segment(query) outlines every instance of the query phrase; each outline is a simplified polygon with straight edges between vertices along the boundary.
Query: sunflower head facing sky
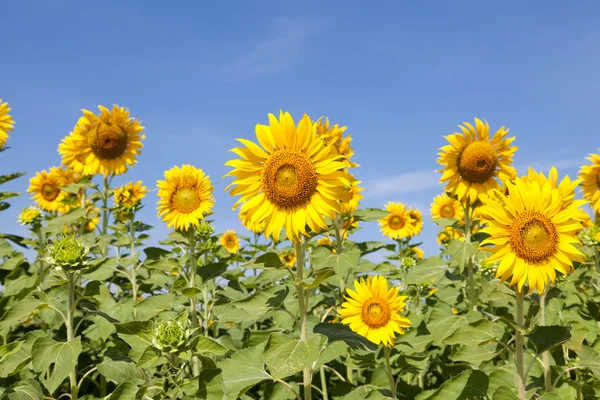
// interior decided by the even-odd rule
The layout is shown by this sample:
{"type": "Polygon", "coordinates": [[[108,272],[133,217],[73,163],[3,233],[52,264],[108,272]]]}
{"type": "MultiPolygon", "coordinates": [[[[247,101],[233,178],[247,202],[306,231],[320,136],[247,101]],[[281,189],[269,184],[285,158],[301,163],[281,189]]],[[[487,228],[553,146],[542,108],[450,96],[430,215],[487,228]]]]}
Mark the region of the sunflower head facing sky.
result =
{"type": "Polygon", "coordinates": [[[366,338],[375,344],[394,345],[396,334],[404,334],[405,329],[411,327],[409,319],[401,315],[405,304],[406,296],[398,296],[398,288],[388,289],[388,283],[386,278],[382,276],[370,276],[366,283],[363,278],[354,282],[354,290],[346,289],[345,301],[338,312],[342,320],[342,323],[350,326],[351,330],[366,338]]]}
{"type": "Polygon", "coordinates": [[[464,216],[464,209],[461,203],[453,198],[445,194],[437,195],[431,205],[431,210],[432,218],[436,219],[449,218],[454,218],[460,220],[462,220],[464,216]]]}
{"type": "Polygon", "coordinates": [[[12,132],[15,122],[9,113],[11,109],[6,101],[3,103],[0,97],[0,149],[4,148],[8,140],[9,136],[8,132],[12,132]]]}
{"type": "Polygon", "coordinates": [[[171,227],[180,230],[187,231],[191,225],[197,227],[205,217],[205,215],[211,211],[214,204],[214,199],[212,194],[213,190],[210,179],[203,171],[190,165],[185,164],[180,167],[176,166],[164,172],[165,180],[161,180],[157,181],[159,201],[157,203],[158,216],[171,227]]]}
{"type": "Polygon", "coordinates": [[[382,233],[387,237],[394,240],[404,239],[413,235],[414,229],[414,221],[409,214],[406,206],[402,203],[389,202],[385,207],[389,214],[378,221],[381,228],[382,233]]]}
{"type": "Polygon", "coordinates": [[[269,114],[269,125],[256,125],[256,134],[259,145],[249,140],[236,139],[245,146],[230,150],[240,158],[228,161],[225,165],[234,168],[226,176],[233,176],[233,181],[227,188],[232,196],[241,195],[233,209],[241,205],[240,213],[244,216],[244,226],[257,226],[264,222],[266,236],[278,241],[284,228],[288,239],[294,242],[298,241],[301,235],[308,236],[307,225],[314,233],[328,228],[324,217],[333,217],[334,213],[341,211],[340,201],[346,201],[348,195],[345,189],[352,181],[351,176],[345,171],[344,156],[339,154],[316,135],[316,127],[307,114],[296,125],[290,114],[281,112],[278,120],[273,114],[269,114]]]}
{"type": "Polygon", "coordinates": [[[591,164],[581,166],[579,172],[579,177],[581,180],[581,188],[584,197],[590,204],[593,208],[595,214],[600,213],[600,154],[590,154],[588,158],[591,164]]]}
{"type": "Polygon", "coordinates": [[[576,220],[579,210],[575,202],[564,205],[563,196],[551,181],[540,179],[533,181],[527,178],[521,178],[512,183],[507,183],[509,193],[502,202],[489,202],[482,207],[482,213],[488,226],[482,230],[490,236],[480,244],[494,246],[482,248],[495,253],[485,262],[499,262],[496,274],[503,281],[510,279],[510,285],[516,285],[519,292],[523,291],[523,286],[527,283],[530,293],[535,289],[541,294],[549,288],[549,281],[554,282],[556,277],[556,270],[566,276],[573,271],[573,261],[582,261],[582,253],[573,245],[580,243],[576,233],[582,228],[580,223],[576,220]]]}
{"type": "Polygon", "coordinates": [[[234,230],[228,230],[221,236],[220,240],[220,244],[226,248],[229,253],[234,254],[238,252],[240,248],[240,244],[238,238],[234,230]]]}
{"type": "Polygon", "coordinates": [[[73,208],[61,201],[69,195],[61,189],[62,187],[75,182],[75,176],[71,171],[58,167],[51,167],[48,171],[44,170],[38,172],[30,179],[30,183],[27,192],[31,194],[33,199],[42,210],[51,211],[66,212],[73,208]]]}
{"type": "Polygon", "coordinates": [[[130,209],[134,208],[140,204],[142,200],[148,192],[148,189],[142,185],[142,181],[137,181],[136,183],[132,182],[132,181],[120,187],[119,187],[114,190],[114,201],[117,206],[130,209]]]}
{"type": "Polygon", "coordinates": [[[447,192],[457,196],[459,201],[468,201],[472,204],[483,194],[493,188],[497,188],[499,183],[515,177],[517,171],[511,166],[513,156],[518,147],[510,145],[516,137],[506,138],[509,130],[502,126],[490,139],[488,123],[475,118],[475,126],[467,122],[460,126],[462,133],[454,133],[445,137],[449,144],[440,148],[438,163],[442,165],[440,183],[445,183],[447,192]]]}
{"type": "Polygon", "coordinates": [[[142,140],[146,136],[142,134],[143,128],[138,120],[131,117],[127,109],[114,105],[111,110],[99,105],[100,112],[99,116],[88,110],[82,110],[84,115],[78,121],[69,139],[65,138],[59,146],[59,152],[62,156],[62,163],[70,167],[76,172],[86,175],[102,174],[107,175],[124,173],[131,166],[137,164],[137,155],[141,154],[142,140]]]}

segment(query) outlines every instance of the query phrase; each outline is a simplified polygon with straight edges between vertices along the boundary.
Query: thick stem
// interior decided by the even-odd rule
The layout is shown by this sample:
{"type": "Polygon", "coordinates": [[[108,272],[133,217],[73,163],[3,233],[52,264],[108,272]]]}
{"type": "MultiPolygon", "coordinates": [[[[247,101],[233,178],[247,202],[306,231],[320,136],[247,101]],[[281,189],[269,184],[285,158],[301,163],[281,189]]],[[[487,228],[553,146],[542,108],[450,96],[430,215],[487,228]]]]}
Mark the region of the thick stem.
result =
{"type": "Polygon", "coordinates": [[[107,232],[108,220],[108,193],[110,184],[109,183],[109,175],[105,174],[104,177],[103,184],[104,182],[103,189],[102,197],[103,205],[102,212],[103,216],[102,221],[102,234],[106,234],[107,232]]]}
{"type": "MultiPolygon", "coordinates": [[[[132,285],[133,305],[133,312],[134,320],[137,320],[137,310],[134,308],[137,303],[138,296],[137,273],[137,262],[133,261],[131,273],[132,271],[131,280],[132,285]]],[[[130,223],[130,242],[131,240],[130,249],[130,256],[133,260],[136,254],[135,229],[135,212],[132,212],[130,223]]]]}
{"type": "MultiPolygon", "coordinates": [[[[85,189],[81,189],[80,192],[80,203],[81,209],[82,207],[86,216],[88,214],[85,212],[86,208],[86,193],[85,189]]],[[[81,235],[85,234],[85,223],[81,223],[80,228],[79,226],[80,233],[81,235]]]]}
{"type": "MultiPolygon", "coordinates": [[[[552,392],[551,372],[550,367],[550,355],[548,351],[545,351],[542,355],[543,366],[544,370],[544,374],[545,392],[552,392]]],[[[547,292],[540,295],[540,325],[545,326],[546,324],[546,298],[547,292]]]]}
{"type": "Polygon", "coordinates": [[[38,258],[38,273],[40,280],[40,288],[42,291],[44,287],[45,273],[45,265],[43,259],[43,255],[45,251],[45,244],[42,233],[41,229],[41,225],[36,226],[36,231],[38,239],[38,245],[39,249],[38,258]]]}
{"type": "Polygon", "coordinates": [[[325,370],[322,366],[320,369],[320,374],[321,384],[322,394],[323,400],[328,400],[328,396],[327,383],[325,370]]]}
{"type": "Polygon", "coordinates": [[[524,294],[516,289],[516,321],[518,328],[516,329],[515,346],[515,362],[519,381],[518,386],[519,400],[526,400],[526,393],[525,388],[526,384],[524,372],[524,337],[522,331],[524,328],[524,312],[523,310],[524,294]]]}
{"type": "MultiPolygon", "coordinates": [[[[300,316],[300,340],[305,341],[307,340],[308,333],[307,324],[307,314],[305,298],[305,288],[297,284],[296,288],[298,296],[298,300],[300,316]]],[[[295,245],[296,249],[297,265],[297,279],[302,282],[303,279],[304,255],[304,247],[301,241],[298,241],[295,245]]],[[[311,400],[311,396],[312,368],[309,366],[304,369],[303,374],[304,398],[306,400],[311,400]]]]}
{"type": "MultiPolygon", "coordinates": [[[[477,312],[477,303],[474,276],[472,257],[467,260],[467,270],[468,290],[469,302],[473,310],[477,312]]],[[[471,211],[471,207],[468,201],[465,207],[465,242],[468,246],[471,242],[472,216],[471,211]]]]}
{"type": "MultiPolygon", "coordinates": [[[[66,320],[67,341],[70,342],[74,340],[74,334],[73,317],[75,305],[75,278],[74,274],[68,273],[69,277],[69,280],[67,288],[68,293],[67,296],[67,322],[66,320]]],[[[69,377],[71,389],[71,400],[77,400],[78,392],[77,377],[76,373],[77,369],[77,363],[76,362],[73,370],[70,374],[69,377]]]]}
{"type": "MultiPolygon", "coordinates": [[[[195,231],[195,227],[191,226],[188,231],[188,253],[190,266],[189,271],[189,288],[196,289],[196,282],[197,269],[195,249],[196,248],[195,231]]],[[[198,328],[197,302],[195,293],[193,293],[190,299],[190,308],[192,329],[198,328]]],[[[193,375],[198,377],[199,371],[199,361],[197,357],[193,357],[192,364],[193,375]]]]}
{"type": "Polygon", "coordinates": [[[391,392],[392,394],[392,398],[395,399],[397,398],[396,385],[396,383],[394,379],[392,370],[390,362],[390,351],[388,347],[389,346],[383,345],[384,350],[384,354],[387,372],[388,377],[390,385],[391,392]]]}

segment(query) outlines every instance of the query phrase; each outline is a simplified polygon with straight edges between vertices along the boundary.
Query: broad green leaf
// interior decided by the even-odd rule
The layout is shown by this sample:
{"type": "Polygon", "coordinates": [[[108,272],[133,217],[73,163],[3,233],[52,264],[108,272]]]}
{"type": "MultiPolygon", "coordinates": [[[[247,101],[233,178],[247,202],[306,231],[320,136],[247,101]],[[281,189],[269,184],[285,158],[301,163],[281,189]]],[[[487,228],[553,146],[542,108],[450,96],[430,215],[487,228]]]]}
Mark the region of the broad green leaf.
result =
{"type": "Polygon", "coordinates": [[[376,351],[379,347],[379,346],[365,338],[352,331],[347,325],[330,323],[319,323],[314,327],[313,332],[319,334],[326,335],[329,344],[338,341],[344,341],[347,345],[353,349],[366,349],[372,351],[376,351]]]}
{"type": "Polygon", "coordinates": [[[537,326],[527,337],[529,338],[529,342],[535,347],[537,354],[539,354],[558,346],[568,341],[571,337],[570,331],[572,327],[567,327],[552,325],[554,326],[537,326]]]}
{"type": "Polygon", "coordinates": [[[4,291],[3,296],[9,296],[18,295],[21,291],[29,289],[26,293],[32,291],[30,290],[36,286],[37,276],[32,276],[28,275],[24,268],[19,267],[12,270],[4,279],[4,291]]]}
{"type": "Polygon", "coordinates": [[[263,348],[261,345],[253,348],[246,348],[235,353],[229,358],[218,363],[218,367],[222,370],[222,379],[226,394],[233,398],[237,398],[255,385],[267,379],[272,379],[271,375],[267,373],[264,367],[263,348]]]}
{"type": "Polygon", "coordinates": [[[90,267],[88,267],[82,275],[87,279],[92,280],[105,281],[112,277],[115,272],[115,269],[118,264],[116,258],[106,258],[95,261],[90,262],[90,267]]]}
{"type": "Polygon", "coordinates": [[[137,368],[148,368],[155,367],[159,365],[164,364],[167,360],[162,354],[159,350],[149,345],[143,352],[139,358],[137,362],[137,368]]]}
{"type": "Polygon", "coordinates": [[[274,308],[280,307],[287,296],[289,292],[289,288],[286,286],[271,286],[271,287],[256,293],[244,299],[232,303],[235,307],[255,316],[257,318],[274,308]]]}
{"type": "Polygon", "coordinates": [[[464,361],[474,365],[474,367],[477,368],[485,361],[489,361],[497,357],[502,351],[497,349],[497,343],[492,343],[478,347],[474,347],[470,345],[462,345],[459,349],[450,359],[454,361],[464,361]]]}
{"type": "Polygon", "coordinates": [[[252,262],[248,264],[244,265],[244,267],[249,268],[255,268],[258,266],[262,266],[262,268],[274,268],[276,269],[281,268],[285,268],[286,266],[281,259],[280,256],[272,252],[268,252],[263,254],[258,257],[252,262]]]}
{"type": "Polygon", "coordinates": [[[146,260],[157,260],[163,257],[168,257],[171,253],[171,252],[162,248],[156,247],[148,247],[143,250],[146,256],[146,260]]]}
{"type": "Polygon", "coordinates": [[[139,371],[134,363],[117,360],[105,359],[103,362],[97,365],[99,373],[105,377],[109,381],[113,381],[118,384],[125,382],[131,382],[137,380],[139,373],[139,371]]]}
{"type": "Polygon", "coordinates": [[[301,371],[312,363],[314,356],[318,353],[320,341],[318,337],[314,336],[309,341],[295,340],[291,339],[288,335],[281,333],[275,333],[270,336],[265,348],[264,355],[264,359],[268,369],[274,379],[283,379],[301,371]]]}
{"type": "Polygon", "coordinates": [[[450,309],[440,307],[436,307],[432,312],[427,323],[427,329],[432,335],[435,341],[439,343],[443,340],[451,335],[460,327],[468,323],[466,317],[462,315],[453,315],[450,309]]]}
{"type": "Polygon", "coordinates": [[[0,185],[12,180],[13,180],[25,175],[27,173],[25,172],[20,172],[16,173],[13,173],[5,175],[0,175],[0,185]]]}
{"type": "Polygon", "coordinates": [[[328,344],[324,351],[320,353],[319,357],[315,366],[315,370],[318,370],[322,366],[334,360],[346,355],[348,352],[348,345],[342,341],[338,341],[333,343],[328,344]]]}
{"type": "Polygon", "coordinates": [[[212,354],[220,356],[225,354],[230,350],[224,346],[219,343],[214,339],[202,336],[198,336],[193,339],[193,346],[198,353],[203,354],[212,354]]]}
{"type": "Polygon", "coordinates": [[[360,250],[362,256],[375,252],[381,249],[385,248],[393,252],[396,247],[396,244],[389,244],[384,242],[374,241],[369,241],[365,242],[355,243],[360,250]]]}
{"type": "Polygon", "coordinates": [[[423,260],[409,270],[404,281],[408,284],[430,284],[440,279],[444,274],[446,270],[446,262],[439,257],[430,257],[423,260]]]}
{"type": "Polygon", "coordinates": [[[489,382],[487,375],[481,371],[475,370],[467,370],[445,382],[433,394],[427,395],[418,395],[415,400],[469,400],[481,398],[486,398],[486,394],[489,382]]]}
{"type": "Polygon", "coordinates": [[[596,351],[589,347],[584,347],[579,351],[577,353],[580,360],[580,365],[590,370],[596,379],[600,379],[600,353],[596,352],[596,351]]]}
{"type": "Polygon", "coordinates": [[[32,364],[33,368],[36,372],[40,372],[40,380],[50,393],[54,392],[58,387],[74,368],[77,362],[78,357],[82,350],[81,343],[81,338],[79,337],[69,342],[59,342],[47,337],[38,337],[32,347],[32,364]]]}
{"type": "Polygon", "coordinates": [[[448,245],[446,251],[458,265],[461,270],[476,252],[478,250],[479,242],[473,242],[469,243],[456,239],[452,239],[448,245]]]}
{"type": "Polygon", "coordinates": [[[201,278],[203,282],[207,282],[211,279],[215,278],[222,275],[226,271],[228,267],[227,263],[223,262],[214,263],[203,266],[197,267],[197,273],[201,278]]]}
{"type": "Polygon", "coordinates": [[[374,221],[383,218],[389,214],[386,210],[374,208],[368,208],[364,209],[356,210],[353,214],[353,216],[362,221],[374,221]]]}
{"type": "Polygon", "coordinates": [[[497,391],[497,389],[503,386],[510,388],[514,395],[518,394],[517,393],[515,383],[518,379],[515,363],[509,363],[499,367],[494,367],[492,372],[489,375],[489,382],[488,395],[491,396],[497,391]]]}
{"type": "Polygon", "coordinates": [[[461,326],[450,336],[443,340],[444,343],[452,345],[459,344],[474,346],[476,346],[490,342],[495,340],[501,336],[503,332],[501,325],[492,323],[488,320],[480,320],[468,325],[461,326]]]}
{"type": "Polygon", "coordinates": [[[194,397],[205,400],[221,400],[226,399],[223,389],[222,378],[222,370],[217,368],[203,368],[199,377],[199,387],[197,392],[194,397]]]}
{"type": "Polygon", "coordinates": [[[142,400],[147,390],[145,386],[140,388],[136,385],[132,383],[128,382],[124,382],[117,387],[108,398],[108,400],[142,400]]]}
{"type": "Polygon", "coordinates": [[[85,211],[82,207],[78,207],[60,216],[55,217],[47,223],[45,230],[49,232],[55,232],[62,233],[64,227],[75,223],[85,216],[86,209],[85,211]]]}
{"type": "Polygon", "coordinates": [[[0,268],[1,270],[5,270],[12,271],[18,267],[22,264],[26,262],[25,257],[23,253],[16,253],[9,258],[5,260],[0,263],[0,268]]]}
{"type": "MultiPolygon", "coordinates": [[[[555,393],[544,393],[540,398],[539,396],[538,400],[564,400],[565,398],[555,393]]],[[[574,398],[576,397],[571,397],[574,398]]]]}
{"type": "Polygon", "coordinates": [[[492,398],[492,400],[518,400],[518,396],[514,394],[514,393],[509,387],[505,386],[499,386],[494,392],[492,398]]]}
{"type": "Polygon", "coordinates": [[[45,300],[44,296],[39,296],[36,294],[32,294],[17,303],[6,312],[0,320],[0,329],[5,329],[21,324],[30,318],[31,315],[38,309],[49,306],[45,300]]]}
{"type": "Polygon", "coordinates": [[[44,397],[42,389],[39,383],[32,379],[28,379],[17,383],[10,387],[8,394],[8,398],[11,400],[43,400],[44,397]]]}
{"type": "Polygon", "coordinates": [[[571,350],[578,351],[583,348],[583,343],[590,330],[583,324],[577,321],[573,321],[568,323],[568,324],[572,326],[572,330],[570,332],[571,338],[564,346],[571,350]]]}
{"type": "Polygon", "coordinates": [[[434,223],[442,228],[446,228],[447,227],[456,225],[458,221],[458,219],[454,218],[433,218],[432,221],[434,223]]]}
{"type": "Polygon", "coordinates": [[[163,311],[170,311],[173,306],[173,300],[175,296],[172,293],[167,295],[156,295],[148,297],[141,302],[135,305],[134,308],[137,310],[138,316],[140,319],[144,320],[152,318],[157,315],[163,311]]]}
{"type": "Polygon", "coordinates": [[[154,335],[153,325],[151,321],[131,321],[133,322],[119,323],[114,324],[118,336],[126,342],[132,349],[129,354],[129,356],[132,360],[137,362],[146,349],[147,348],[152,345],[152,339],[154,335]]]}
{"type": "Polygon", "coordinates": [[[333,268],[337,275],[345,277],[351,269],[358,267],[360,263],[361,251],[356,245],[347,245],[340,254],[333,253],[330,249],[324,247],[320,247],[314,250],[311,255],[312,266],[316,270],[327,268],[333,268]]]}
{"type": "Polygon", "coordinates": [[[317,271],[315,276],[307,278],[303,280],[296,280],[295,284],[303,287],[312,289],[316,288],[325,280],[334,275],[335,275],[335,271],[331,268],[325,268],[317,271]]]}

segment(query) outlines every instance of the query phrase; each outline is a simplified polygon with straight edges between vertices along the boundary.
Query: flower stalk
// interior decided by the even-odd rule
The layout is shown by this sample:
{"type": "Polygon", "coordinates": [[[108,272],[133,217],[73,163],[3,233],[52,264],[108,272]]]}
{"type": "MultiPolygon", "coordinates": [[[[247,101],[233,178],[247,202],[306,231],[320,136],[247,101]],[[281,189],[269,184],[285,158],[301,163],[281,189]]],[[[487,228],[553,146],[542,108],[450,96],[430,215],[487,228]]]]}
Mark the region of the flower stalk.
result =
{"type": "MultiPolygon", "coordinates": [[[[188,243],[189,269],[189,288],[196,289],[196,274],[197,265],[195,249],[196,249],[195,227],[191,225],[188,231],[188,243]]],[[[190,300],[190,307],[192,330],[193,330],[199,327],[197,311],[197,303],[196,294],[192,293],[190,300]]],[[[192,363],[193,375],[196,376],[199,374],[199,361],[197,357],[194,357],[192,363]]]]}
{"type": "Polygon", "coordinates": [[[395,399],[397,398],[396,384],[394,379],[390,361],[390,351],[388,346],[387,345],[383,345],[384,355],[386,365],[386,369],[389,381],[391,393],[392,393],[392,398],[395,399]]]}
{"type": "MultiPolygon", "coordinates": [[[[544,373],[544,384],[546,392],[551,392],[552,390],[551,374],[550,365],[550,356],[548,351],[546,351],[542,354],[542,358],[544,373]]],[[[540,295],[540,325],[546,325],[546,299],[547,291],[540,295]]]]}
{"type": "MultiPolygon", "coordinates": [[[[477,305],[476,292],[474,278],[473,261],[471,256],[467,261],[467,278],[468,292],[469,302],[473,310],[477,312],[477,305]]],[[[465,217],[465,241],[466,245],[470,245],[471,241],[472,217],[472,207],[467,200],[465,207],[464,219],[465,217]]]]}
{"type": "MultiPolygon", "coordinates": [[[[297,289],[300,317],[300,341],[306,341],[308,336],[307,321],[307,306],[305,298],[305,288],[300,285],[296,285],[296,291],[297,289]]],[[[304,255],[304,246],[302,241],[295,242],[297,262],[297,279],[301,282],[303,279],[304,255]]],[[[304,400],[311,400],[312,367],[308,366],[303,371],[304,400]]]]}
{"type": "MultiPolygon", "coordinates": [[[[74,334],[73,315],[75,311],[75,274],[67,271],[68,279],[69,279],[67,287],[67,318],[66,322],[67,342],[70,342],[74,340],[74,334]]],[[[77,400],[78,395],[77,370],[77,361],[69,376],[71,391],[71,400],[77,400]]]]}
{"type": "Polygon", "coordinates": [[[524,370],[524,337],[523,333],[524,325],[524,308],[523,304],[524,300],[524,294],[517,289],[516,292],[516,321],[517,325],[515,341],[516,346],[515,351],[515,362],[517,370],[518,380],[518,391],[520,400],[526,400],[526,393],[525,388],[526,384],[524,370]]]}

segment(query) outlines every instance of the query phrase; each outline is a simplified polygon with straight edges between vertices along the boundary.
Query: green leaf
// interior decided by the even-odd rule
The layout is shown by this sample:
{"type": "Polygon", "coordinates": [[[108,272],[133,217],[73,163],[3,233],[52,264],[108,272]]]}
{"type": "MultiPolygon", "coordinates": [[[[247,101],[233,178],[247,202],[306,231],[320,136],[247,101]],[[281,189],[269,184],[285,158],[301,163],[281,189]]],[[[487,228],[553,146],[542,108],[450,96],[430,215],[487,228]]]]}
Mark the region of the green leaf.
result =
{"type": "Polygon", "coordinates": [[[589,369],[592,373],[596,379],[600,379],[600,353],[596,352],[596,351],[589,347],[584,347],[579,351],[577,353],[580,360],[580,364],[579,365],[589,369]]]}
{"type": "Polygon", "coordinates": [[[285,268],[286,266],[281,259],[276,253],[268,252],[263,254],[258,257],[252,262],[248,264],[244,265],[244,267],[249,268],[256,268],[256,266],[262,265],[263,268],[274,268],[276,269],[281,268],[285,268]]]}
{"type": "Polygon", "coordinates": [[[58,342],[46,337],[38,337],[32,347],[32,365],[34,370],[41,373],[40,378],[43,384],[48,390],[51,393],[55,391],[74,368],[77,362],[78,357],[82,350],[81,343],[81,338],[79,337],[69,342],[58,342]]]}
{"type": "Polygon", "coordinates": [[[538,400],[563,400],[564,398],[559,395],[555,393],[545,393],[540,397],[539,396],[538,400]]]}
{"type": "Polygon", "coordinates": [[[317,271],[315,276],[307,278],[303,280],[296,280],[295,284],[303,287],[312,289],[316,288],[325,280],[334,275],[335,275],[335,271],[331,268],[325,268],[317,271]]]}
{"type": "Polygon", "coordinates": [[[21,172],[17,173],[13,173],[5,175],[0,175],[0,185],[12,180],[13,180],[25,175],[27,173],[25,172],[21,172]]]}
{"type": "Polygon", "coordinates": [[[475,370],[467,370],[449,380],[445,381],[433,394],[422,394],[416,397],[416,400],[446,400],[450,399],[463,400],[469,400],[482,398],[486,398],[486,396],[489,380],[486,374],[481,371],[475,370]]]}
{"type": "Polygon", "coordinates": [[[43,392],[41,387],[39,383],[32,379],[28,379],[17,383],[10,387],[8,394],[8,398],[11,400],[43,400],[43,392]]]}
{"type": "Polygon", "coordinates": [[[274,379],[284,379],[302,370],[312,364],[313,360],[318,353],[320,341],[319,337],[314,336],[309,341],[295,340],[291,339],[288,335],[281,333],[272,333],[265,347],[264,358],[268,369],[274,379]]]}
{"type": "Polygon", "coordinates": [[[492,400],[518,400],[518,398],[509,387],[505,386],[500,386],[494,391],[493,395],[492,400]]]}
{"type": "Polygon", "coordinates": [[[30,318],[33,312],[41,308],[48,306],[47,302],[43,301],[43,296],[38,297],[36,293],[31,295],[18,302],[5,313],[0,320],[0,329],[6,329],[21,324],[30,318]]]}
{"type": "Polygon", "coordinates": [[[272,379],[271,375],[267,373],[264,367],[263,346],[255,346],[257,347],[243,349],[235,353],[229,358],[218,363],[219,368],[222,370],[222,377],[223,385],[228,396],[233,398],[237,398],[255,385],[267,379],[272,379]]]}
{"type": "Polygon", "coordinates": [[[362,221],[373,221],[381,219],[388,215],[390,213],[385,210],[374,208],[367,208],[365,209],[356,210],[353,214],[353,216],[362,221]]]}
{"type": "Polygon", "coordinates": [[[147,348],[152,345],[152,339],[154,335],[153,325],[151,321],[130,321],[132,322],[118,323],[114,324],[118,336],[126,342],[132,349],[130,352],[129,356],[132,360],[137,362],[146,349],[147,348]]]}
{"type": "Polygon", "coordinates": [[[314,327],[313,332],[327,336],[328,343],[332,343],[338,341],[343,341],[351,348],[356,350],[367,349],[365,350],[376,351],[379,347],[379,346],[360,335],[352,331],[347,325],[330,323],[319,323],[314,327]]]}
{"type": "Polygon", "coordinates": [[[454,218],[433,218],[432,221],[434,223],[442,228],[446,228],[447,227],[456,225],[458,221],[458,219],[454,218]]]}
{"type": "Polygon", "coordinates": [[[341,276],[346,276],[350,270],[358,267],[360,263],[361,251],[356,245],[347,245],[340,254],[333,253],[331,250],[325,247],[321,247],[314,249],[311,255],[312,264],[315,270],[318,270],[328,268],[333,268],[336,273],[341,276]]]}
{"type": "MultiPolygon", "coordinates": [[[[3,283],[4,285],[4,291],[3,296],[9,296],[18,295],[21,291],[34,288],[36,285],[37,277],[28,275],[24,268],[19,267],[12,270],[5,278],[3,283]]],[[[26,294],[31,291],[32,290],[27,290],[26,294]]]]}
{"type": "Polygon", "coordinates": [[[218,263],[214,263],[203,266],[197,267],[197,274],[202,278],[202,282],[206,282],[212,279],[222,275],[228,268],[228,264],[224,262],[220,262],[218,263]]]}
{"type": "Polygon", "coordinates": [[[462,315],[453,315],[450,309],[440,307],[436,307],[432,312],[427,323],[427,329],[432,335],[435,341],[439,343],[451,335],[460,327],[468,323],[466,317],[462,315]]]}
{"type": "Polygon", "coordinates": [[[212,354],[220,356],[226,354],[229,349],[219,343],[216,339],[209,338],[202,336],[197,336],[193,341],[192,347],[200,354],[212,354]]]}
{"type": "Polygon", "coordinates": [[[286,286],[273,286],[264,290],[257,292],[246,298],[232,303],[235,308],[242,310],[256,318],[258,318],[270,310],[275,308],[279,308],[283,303],[289,292],[289,288],[286,286]]]}
{"type": "Polygon", "coordinates": [[[171,252],[162,248],[156,247],[148,247],[143,249],[144,252],[146,256],[146,260],[157,260],[164,257],[168,257],[171,253],[171,252]]]}
{"type": "Polygon", "coordinates": [[[480,243],[476,242],[467,243],[466,241],[461,241],[457,239],[452,239],[449,243],[446,251],[458,265],[461,270],[476,252],[480,243]]]}
{"type": "Polygon", "coordinates": [[[539,354],[556,347],[568,341],[571,337],[570,331],[572,327],[567,327],[552,325],[554,326],[537,326],[534,331],[527,335],[531,344],[535,347],[537,354],[539,354]]]}
{"type": "Polygon", "coordinates": [[[152,318],[157,315],[163,311],[171,310],[173,306],[173,301],[175,296],[172,294],[158,295],[148,297],[139,303],[134,306],[138,313],[138,317],[143,320],[152,318]]]}
{"type": "Polygon", "coordinates": [[[195,398],[206,400],[219,400],[226,399],[223,389],[222,380],[222,370],[217,368],[203,368],[199,377],[199,385],[198,392],[195,394],[195,398]]]}
{"type": "Polygon", "coordinates": [[[430,257],[423,260],[409,270],[404,281],[408,284],[431,284],[431,283],[439,280],[444,274],[446,270],[446,262],[439,257],[430,257]]]}
{"type": "Polygon", "coordinates": [[[147,390],[145,386],[141,388],[132,383],[128,382],[124,382],[117,387],[108,398],[108,400],[142,400],[147,390]]]}
{"type": "Polygon", "coordinates": [[[64,227],[75,223],[85,216],[86,210],[80,207],[78,207],[60,216],[58,216],[49,221],[45,229],[47,231],[51,232],[56,231],[62,233],[64,227]]]}
{"type": "Polygon", "coordinates": [[[5,260],[0,264],[0,269],[5,270],[12,271],[18,267],[22,264],[26,262],[25,257],[23,253],[17,253],[5,260]]]}
{"type": "Polygon", "coordinates": [[[446,344],[454,345],[458,344],[476,346],[493,341],[500,337],[503,332],[500,325],[492,323],[488,320],[480,320],[468,325],[461,326],[451,335],[442,341],[446,344]]]}
{"type": "Polygon", "coordinates": [[[485,361],[489,361],[497,357],[502,351],[497,351],[497,343],[491,343],[483,346],[475,347],[468,345],[462,345],[459,349],[450,359],[454,361],[464,361],[474,365],[474,367],[477,368],[485,361]]]}
{"type": "Polygon", "coordinates": [[[139,372],[134,363],[117,360],[105,359],[103,362],[97,365],[99,373],[105,377],[109,381],[113,381],[118,384],[120,383],[134,381],[138,378],[139,372]]]}

